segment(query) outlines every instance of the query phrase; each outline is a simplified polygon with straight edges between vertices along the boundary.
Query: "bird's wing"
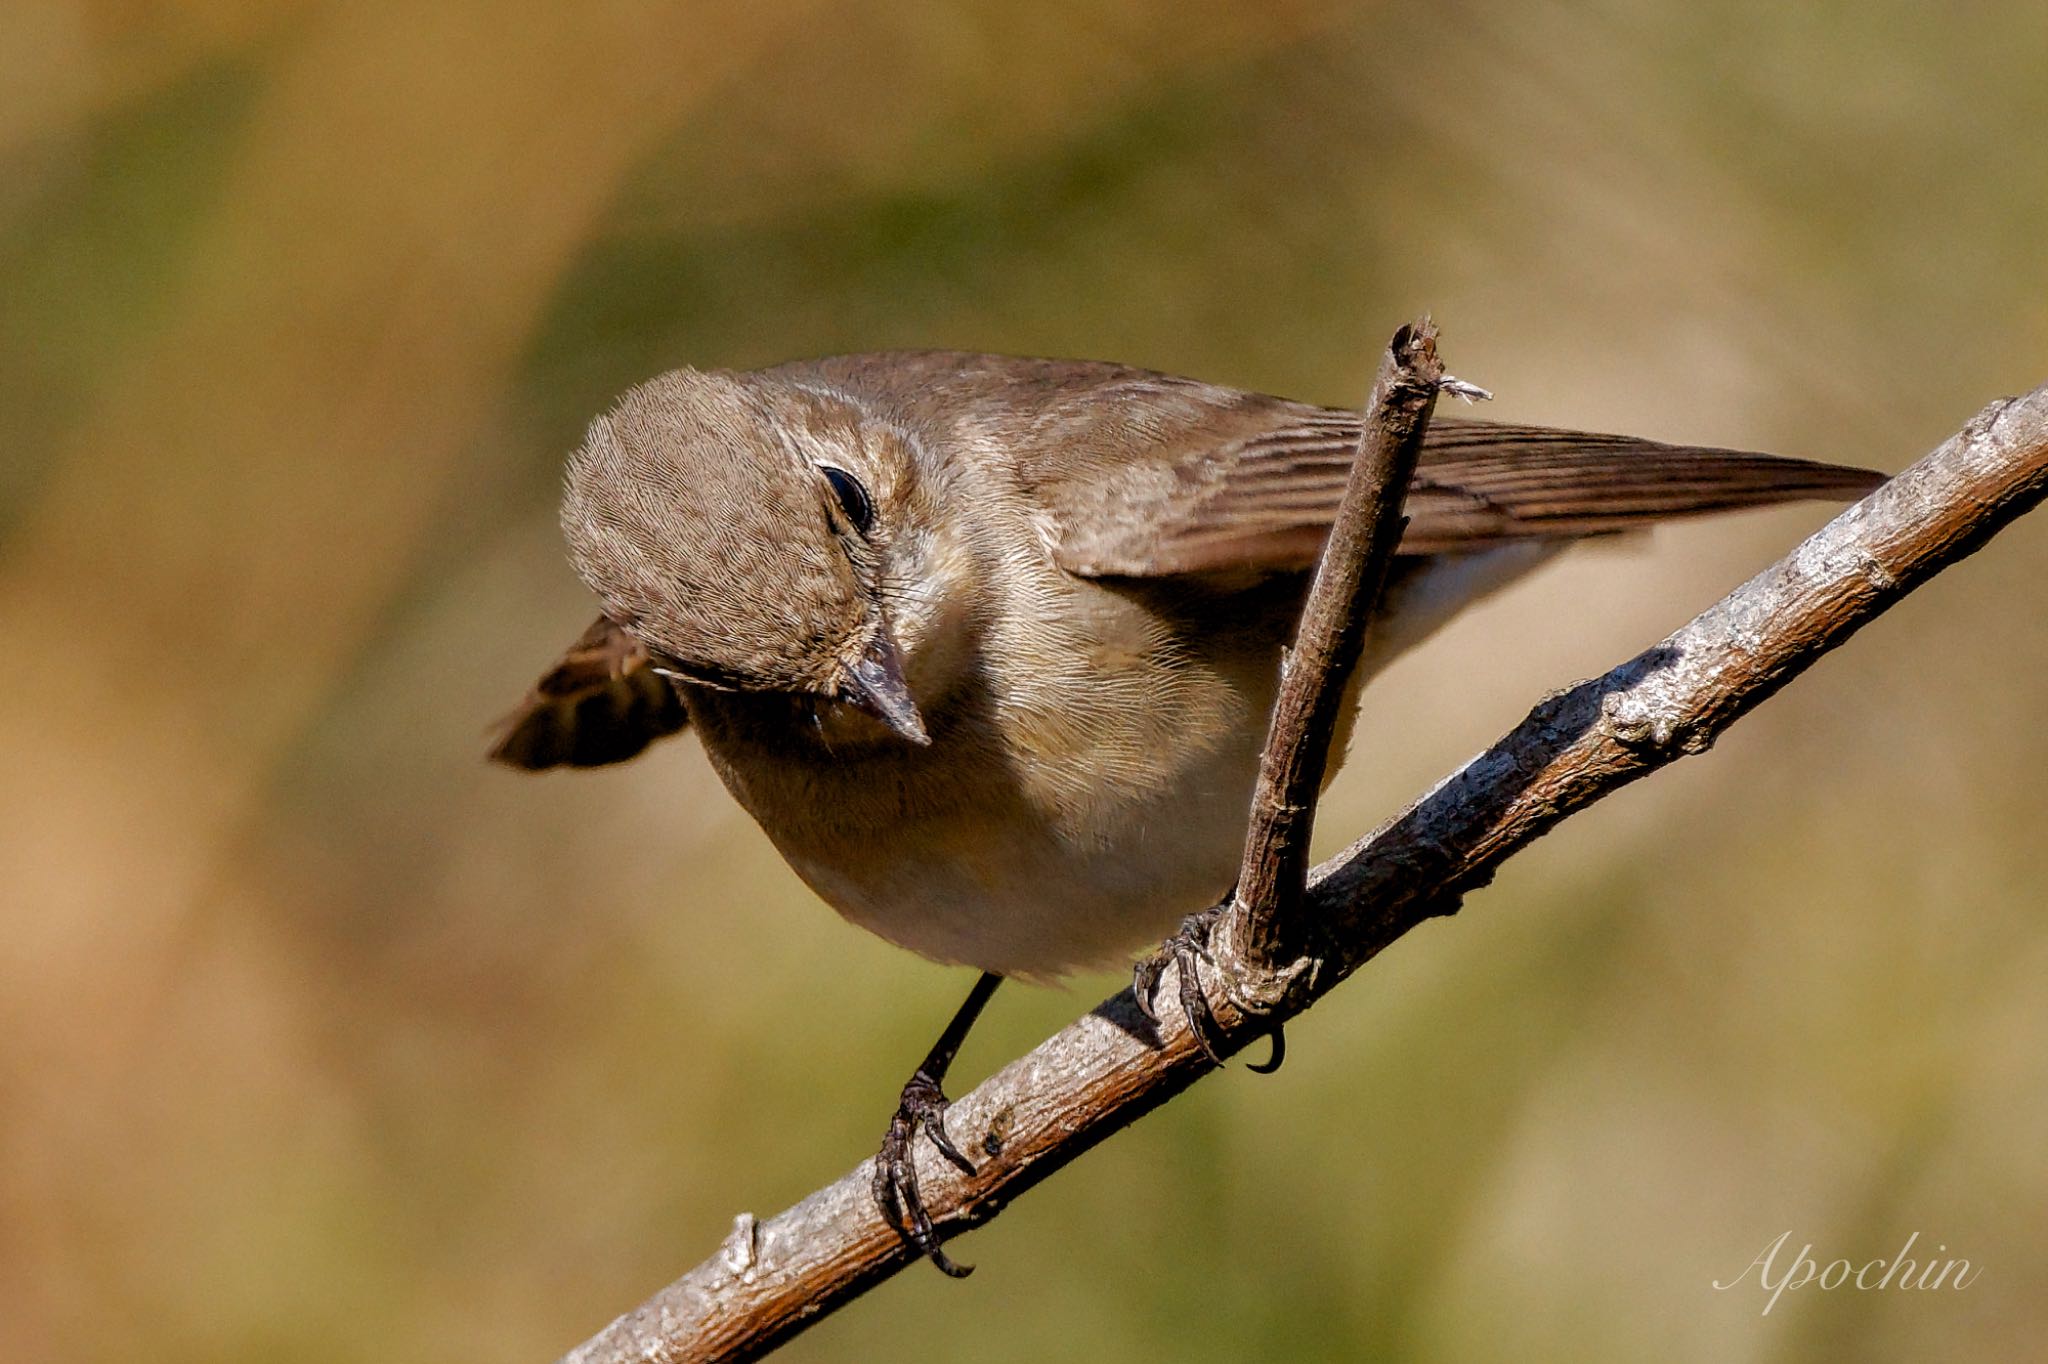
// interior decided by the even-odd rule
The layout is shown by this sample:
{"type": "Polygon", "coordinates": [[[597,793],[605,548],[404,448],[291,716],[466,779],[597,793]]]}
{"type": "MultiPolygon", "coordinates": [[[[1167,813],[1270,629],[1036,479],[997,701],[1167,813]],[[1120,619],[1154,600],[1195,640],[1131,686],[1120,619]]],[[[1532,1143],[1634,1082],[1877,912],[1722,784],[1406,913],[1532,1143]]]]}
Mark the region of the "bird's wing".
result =
{"type": "Polygon", "coordinates": [[[562,766],[588,767],[620,762],[636,755],[655,740],[683,729],[689,719],[675,688],[651,668],[645,649],[627,633],[601,616],[499,725],[491,759],[530,771],[562,766]]]}
{"type": "MultiPolygon", "coordinates": [[[[1169,412],[1150,444],[1126,428],[1113,428],[1089,458],[1062,462],[1061,476],[1036,480],[1037,496],[1053,517],[1060,565],[1080,575],[1146,577],[1236,571],[1302,571],[1314,565],[1344,491],[1361,424],[1357,414],[1234,394],[1208,416],[1169,412]]],[[[1409,520],[1398,550],[1405,555],[1454,552],[1531,539],[1566,539],[1619,531],[1665,519],[1810,498],[1838,499],[1864,494],[1884,479],[1871,471],[1761,454],[1535,427],[1440,417],[1431,424],[1404,510],[1409,520]]]]}

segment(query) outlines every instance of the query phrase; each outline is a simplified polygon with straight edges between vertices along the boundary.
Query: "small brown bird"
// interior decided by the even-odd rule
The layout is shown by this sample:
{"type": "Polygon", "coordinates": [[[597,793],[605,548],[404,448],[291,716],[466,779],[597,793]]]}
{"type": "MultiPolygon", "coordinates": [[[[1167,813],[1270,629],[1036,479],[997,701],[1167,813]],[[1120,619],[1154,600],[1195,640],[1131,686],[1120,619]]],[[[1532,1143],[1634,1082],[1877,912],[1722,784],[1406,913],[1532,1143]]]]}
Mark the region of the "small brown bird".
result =
{"type": "MultiPolygon", "coordinates": [[[[951,1272],[918,1202],[908,1143],[921,1126],[951,1161],[972,1172],[943,1129],[945,1067],[1000,977],[1044,979],[1123,958],[1230,891],[1283,648],[1344,488],[1359,429],[1358,415],[1107,363],[905,351],[803,361],[749,373],[677,370],[638,386],[595,423],[569,465],[562,521],[576,569],[603,613],[509,719],[493,757],[529,769],[630,759],[654,739],[693,726],[724,783],[810,887],[848,919],[934,960],[977,967],[986,975],[904,1092],[877,1165],[877,1202],[906,1238],[951,1272]]],[[[1409,521],[1356,677],[1360,681],[1466,605],[1538,565],[1570,541],[1693,514],[1868,491],[1882,476],[1856,468],[1626,438],[1438,417],[1404,506],[1409,521]]]]}

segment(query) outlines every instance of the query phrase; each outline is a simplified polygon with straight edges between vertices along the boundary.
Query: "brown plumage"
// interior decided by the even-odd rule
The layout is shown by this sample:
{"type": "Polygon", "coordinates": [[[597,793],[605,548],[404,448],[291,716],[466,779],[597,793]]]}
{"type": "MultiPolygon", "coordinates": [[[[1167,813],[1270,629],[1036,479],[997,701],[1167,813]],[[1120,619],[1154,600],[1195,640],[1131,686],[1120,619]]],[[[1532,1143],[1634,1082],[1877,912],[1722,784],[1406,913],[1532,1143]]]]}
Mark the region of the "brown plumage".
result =
{"type": "MultiPolygon", "coordinates": [[[[1357,415],[1110,364],[935,352],[835,356],[746,374],[673,372],[628,393],[572,461],[563,516],[574,560],[606,614],[510,720],[494,756],[524,768],[620,760],[685,720],[657,698],[671,681],[723,779],[806,880],[846,916],[927,955],[1007,974],[1050,976],[1140,946],[1228,888],[1282,643],[1346,481],[1357,415]]],[[[1570,540],[1705,512],[1867,491],[1879,474],[1772,456],[1444,417],[1433,423],[1405,509],[1410,518],[1364,674],[1570,540]]]]}
{"type": "MultiPolygon", "coordinates": [[[[919,1130],[970,1171],[943,1128],[945,1067],[999,976],[1051,977],[1158,940],[1179,916],[1217,902],[1232,877],[1284,642],[1345,485],[1358,421],[1350,414],[1108,364],[927,352],[844,356],[746,374],[674,372],[640,386],[597,422],[570,465],[562,519],[572,558],[604,613],[510,719],[493,756],[526,768],[619,761],[689,721],[722,779],[806,882],[848,919],[933,958],[989,972],[901,1095],[875,1166],[875,1200],[915,1248],[955,1275],[921,1210],[910,1146],[919,1130]]],[[[1442,418],[1433,426],[1405,506],[1410,517],[1353,686],[1457,611],[1578,539],[1699,512],[1867,490],[1878,475],[1761,455],[1442,418]]],[[[1332,754],[1340,762],[1356,705],[1347,705],[1332,754]]]]}
{"type": "Polygon", "coordinates": [[[679,731],[687,725],[687,713],[672,682],[654,672],[644,646],[605,617],[597,619],[501,724],[489,756],[495,761],[534,771],[556,766],[586,767],[613,764],[635,756],[654,740],[679,731]]]}

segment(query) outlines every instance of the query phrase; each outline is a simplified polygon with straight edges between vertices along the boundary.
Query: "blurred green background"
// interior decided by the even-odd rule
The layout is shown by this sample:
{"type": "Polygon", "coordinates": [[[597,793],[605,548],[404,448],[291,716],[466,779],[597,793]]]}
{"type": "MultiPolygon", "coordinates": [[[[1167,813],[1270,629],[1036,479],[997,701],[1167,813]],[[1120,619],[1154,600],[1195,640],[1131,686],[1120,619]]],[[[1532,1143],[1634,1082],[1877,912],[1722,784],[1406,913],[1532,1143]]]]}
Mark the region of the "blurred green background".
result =
{"type": "MultiPolygon", "coordinates": [[[[615,772],[526,779],[482,763],[483,732],[591,615],[552,525],[561,458],[612,395],[659,370],[906,344],[1107,357],[1333,403],[1355,403],[1394,324],[1432,309],[1453,370],[1499,391],[1491,415],[1903,467],[1994,397],[2048,380],[2048,9],[2036,4],[1351,5],[1204,0],[1005,4],[11,2],[0,13],[0,647],[0,1357],[14,1360],[549,1359],[713,1249],[738,1211],[773,1212],[871,1152],[901,1081],[969,982],[845,927],[794,880],[683,740],[615,772]]],[[[1285,1072],[1210,1080],[960,1243],[971,1282],[913,1270],[798,1340],[788,1359],[1059,1357],[1732,1360],[2021,1358],[2048,1332],[2048,872],[2042,858],[2048,522],[2036,518],[1910,600],[1698,759],[1569,822],[1451,920],[1425,926],[1296,1027],[1285,1072]],[[1823,1259],[1888,1257],[1910,1232],[1982,1267],[1965,1292],[1903,1293],[1714,1291],[1785,1230],[1823,1259]]],[[[1334,847],[1505,729],[1542,691],[1608,667],[1700,609],[1825,518],[1806,506],[1673,529],[1625,549],[1585,552],[1475,614],[1378,684],[1322,829],[1334,847]]],[[[955,1072],[964,1087],[1118,986],[1110,976],[1002,995],[955,1072]]]]}

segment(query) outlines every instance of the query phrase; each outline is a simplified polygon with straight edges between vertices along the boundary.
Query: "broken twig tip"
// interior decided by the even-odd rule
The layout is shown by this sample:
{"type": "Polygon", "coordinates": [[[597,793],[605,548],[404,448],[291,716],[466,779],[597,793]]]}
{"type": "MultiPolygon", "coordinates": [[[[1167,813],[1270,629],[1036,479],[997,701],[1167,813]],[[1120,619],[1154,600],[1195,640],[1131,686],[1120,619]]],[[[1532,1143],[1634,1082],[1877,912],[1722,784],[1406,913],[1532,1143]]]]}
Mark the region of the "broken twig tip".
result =
{"type": "Polygon", "coordinates": [[[753,1283],[759,1260],[760,1223],[751,1212],[742,1212],[735,1217],[732,1230],[720,1248],[719,1258],[723,1266],[731,1276],[747,1283],[753,1283]]]}

